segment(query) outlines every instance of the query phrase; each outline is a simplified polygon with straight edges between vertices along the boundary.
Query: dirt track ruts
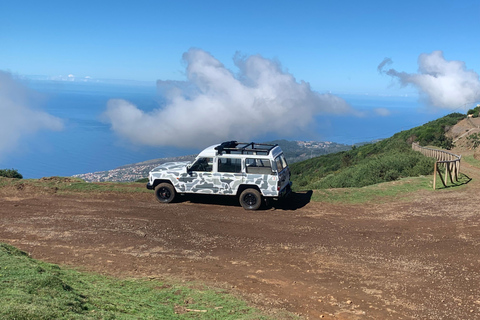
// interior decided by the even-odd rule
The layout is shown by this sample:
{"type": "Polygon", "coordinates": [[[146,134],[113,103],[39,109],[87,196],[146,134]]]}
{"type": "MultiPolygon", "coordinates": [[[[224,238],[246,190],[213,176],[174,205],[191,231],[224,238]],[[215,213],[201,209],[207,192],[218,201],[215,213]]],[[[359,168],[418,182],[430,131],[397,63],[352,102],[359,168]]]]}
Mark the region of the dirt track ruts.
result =
{"type": "Polygon", "coordinates": [[[162,278],[169,277],[201,281],[226,288],[245,297],[254,304],[269,310],[287,309],[310,319],[419,319],[480,319],[480,226],[477,185],[474,179],[469,185],[439,192],[422,191],[413,195],[409,201],[393,199],[387,203],[352,205],[309,202],[310,193],[297,194],[288,208],[277,205],[277,209],[253,212],[245,211],[233,199],[213,197],[188,197],[178,203],[163,205],[156,203],[152,194],[112,193],[58,195],[27,188],[20,190],[0,189],[0,241],[14,245],[28,252],[37,259],[117,276],[162,278]]]}

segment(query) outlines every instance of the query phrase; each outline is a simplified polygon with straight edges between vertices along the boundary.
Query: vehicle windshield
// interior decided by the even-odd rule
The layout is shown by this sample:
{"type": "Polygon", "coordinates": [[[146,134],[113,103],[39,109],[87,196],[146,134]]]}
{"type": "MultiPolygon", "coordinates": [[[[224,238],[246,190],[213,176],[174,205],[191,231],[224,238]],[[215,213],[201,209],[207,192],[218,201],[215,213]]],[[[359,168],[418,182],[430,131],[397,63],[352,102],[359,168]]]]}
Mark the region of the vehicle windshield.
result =
{"type": "Polygon", "coordinates": [[[202,157],[197,159],[196,160],[192,165],[191,164],[189,170],[192,171],[198,171],[207,172],[211,172],[213,168],[213,158],[206,158],[202,157]]]}

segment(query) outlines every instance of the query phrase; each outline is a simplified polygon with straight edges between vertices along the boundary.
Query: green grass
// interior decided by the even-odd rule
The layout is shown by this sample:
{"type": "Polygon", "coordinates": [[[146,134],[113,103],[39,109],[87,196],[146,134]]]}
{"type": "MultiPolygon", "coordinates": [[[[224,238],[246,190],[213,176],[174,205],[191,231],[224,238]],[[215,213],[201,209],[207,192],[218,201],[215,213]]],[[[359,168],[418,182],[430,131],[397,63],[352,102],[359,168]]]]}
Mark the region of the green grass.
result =
{"type": "Polygon", "coordinates": [[[58,193],[81,192],[120,192],[124,193],[141,192],[149,192],[144,183],[130,183],[112,182],[88,183],[79,178],[59,177],[53,177],[38,179],[9,179],[0,177],[0,187],[9,186],[18,187],[22,185],[30,186],[39,190],[54,190],[58,193]]]}
{"type": "Polygon", "coordinates": [[[390,201],[394,196],[397,200],[403,198],[407,199],[409,194],[421,190],[433,190],[433,176],[424,176],[420,177],[414,177],[401,179],[397,181],[383,183],[357,188],[346,188],[324,189],[315,190],[312,196],[312,201],[321,202],[354,204],[365,203],[373,201],[377,203],[384,203],[390,201]]]}
{"type": "Polygon", "coordinates": [[[250,307],[244,302],[218,289],[213,289],[198,285],[194,286],[170,284],[164,282],[134,279],[125,280],[75,271],[61,268],[56,265],[44,263],[31,258],[25,253],[7,244],[0,244],[0,319],[7,319],[273,319],[250,307]]]}
{"type": "Polygon", "coordinates": [[[466,161],[469,164],[478,168],[480,168],[480,160],[475,159],[473,155],[469,155],[469,156],[462,157],[462,160],[466,161]]]}
{"type": "Polygon", "coordinates": [[[410,195],[421,190],[428,192],[441,192],[441,190],[447,190],[453,187],[460,187],[465,185],[472,180],[468,177],[460,172],[459,181],[449,182],[445,188],[437,175],[436,191],[433,190],[433,175],[427,176],[404,178],[396,181],[383,183],[357,188],[347,188],[321,189],[315,190],[310,200],[319,202],[357,204],[370,202],[381,203],[387,203],[393,199],[398,200],[404,199],[408,200],[410,195]]]}
{"type": "MultiPolygon", "coordinates": [[[[446,188],[442,183],[437,173],[436,186],[436,190],[449,189],[453,187],[460,187],[464,186],[469,183],[472,179],[464,174],[460,173],[458,179],[458,181],[455,181],[455,177],[453,183],[451,182],[449,176],[446,183],[447,184],[446,188]]],[[[443,171],[442,172],[442,176],[445,179],[443,171]]]]}

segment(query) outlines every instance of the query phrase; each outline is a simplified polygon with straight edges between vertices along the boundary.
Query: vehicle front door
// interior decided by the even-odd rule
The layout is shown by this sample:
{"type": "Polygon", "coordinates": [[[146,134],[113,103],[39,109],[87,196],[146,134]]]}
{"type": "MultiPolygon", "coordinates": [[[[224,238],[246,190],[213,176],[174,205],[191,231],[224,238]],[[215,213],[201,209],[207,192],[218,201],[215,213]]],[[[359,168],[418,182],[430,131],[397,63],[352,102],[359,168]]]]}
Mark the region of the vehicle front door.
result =
{"type": "Polygon", "coordinates": [[[192,193],[218,193],[219,187],[213,183],[213,158],[198,158],[187,171],[187,173],[181,175],[178,179],[180,183],[184,184],[185,188],[185,192],[192,193]]]}

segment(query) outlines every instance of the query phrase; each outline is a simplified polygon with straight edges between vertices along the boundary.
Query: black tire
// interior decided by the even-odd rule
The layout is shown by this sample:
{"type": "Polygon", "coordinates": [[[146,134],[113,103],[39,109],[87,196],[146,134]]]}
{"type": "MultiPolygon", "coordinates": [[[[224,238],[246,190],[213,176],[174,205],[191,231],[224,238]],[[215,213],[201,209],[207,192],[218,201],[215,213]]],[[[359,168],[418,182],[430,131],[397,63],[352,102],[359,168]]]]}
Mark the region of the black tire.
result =
{"type": "Polygon", "coordinates": [[[163,203],[169,203],[173,201],[176,195],[176,192],[173,186],[169,183],[161,183],[155,187],[155,195],[158,202],[163,203]]]}
{"type": "Polygon", "coordinates": [[[255,189],[249,188],[247,189],[246,189],[240,194],[239,201],[242,206],[245,210],[258,210],[262,203],[262,196],[260,192],[255,189]]]}

